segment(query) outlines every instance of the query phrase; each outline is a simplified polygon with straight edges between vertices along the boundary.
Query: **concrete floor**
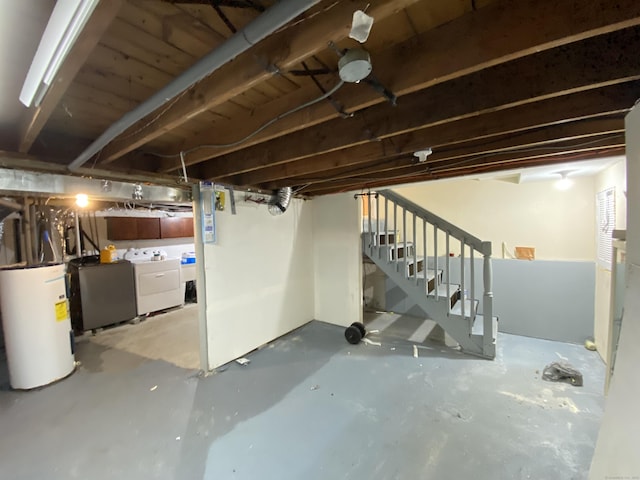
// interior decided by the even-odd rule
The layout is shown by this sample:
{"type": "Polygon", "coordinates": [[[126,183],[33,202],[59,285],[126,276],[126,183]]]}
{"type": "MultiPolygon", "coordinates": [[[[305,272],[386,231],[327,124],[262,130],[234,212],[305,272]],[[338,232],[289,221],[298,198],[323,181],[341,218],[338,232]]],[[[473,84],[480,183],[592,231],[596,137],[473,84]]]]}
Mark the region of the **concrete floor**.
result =
{"type": "Polygon", "coordinates": [[[199,349],[198,314],[197,304],[186,304],[181,308],[176,308],[160,314],[149,317],[138,324],[125,324],[116,328],[105,329],[96,335],[87,334],[78,339],[79,342],[88,341],[106,347],[115,352],[124,351],[148,359],[164,360],[177,366],[187,369],[200,369],[199,349]]]}
{"type": "Polygon", "coordinates": [[[349,345],[343,339],[343,329],[315,321],[247,356],[252,360],[246,367],[233,363],[207,378],[200,377],[197,371],[90,341],[79,342],[77,355],[83,364],[69,379],[28,393],[8,391],[6,376],[0,380],[0,478],[23,479],[115,478],[156,479],[436,479],[585,479],[587,474],[603,409],[602,391],[604,368],[597,354],[580,346],[500,334],[498,356],[494,362],[471,357],[435,344],[421,345],[415,359],[412,342],[406,340],[419,329],[428,330],[420,320],[384,315],[369,316],[369,328],[383,326],[382,332],[369,336],[383,345],[349,345]],[[583,372],[585,384],[582,388],[541,381],[540,373],[546,364],[564,358],[583,372]]]}

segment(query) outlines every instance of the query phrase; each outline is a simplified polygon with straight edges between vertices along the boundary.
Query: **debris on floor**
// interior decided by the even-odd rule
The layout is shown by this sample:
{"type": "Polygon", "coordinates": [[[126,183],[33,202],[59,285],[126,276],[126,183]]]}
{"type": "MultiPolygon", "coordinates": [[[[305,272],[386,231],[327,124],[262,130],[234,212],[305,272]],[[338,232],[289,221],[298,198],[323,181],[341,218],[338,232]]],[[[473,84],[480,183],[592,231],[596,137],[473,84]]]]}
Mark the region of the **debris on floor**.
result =
{"type": "Polygon", "coordinates": [[[576,386],[583,386],[583,376],[579,371],[566,362],[553,362],[544,368],[542,376],[543,380],[557,382],[564,382],[576,386]]]}
{"type": "Polygon", "coordinates": [[[383,345],[379,342],[373,341],[367,338],[363,338],[362,341],[364,343],[367,345],[374,346],[380,346],[383,345]]]}
{"type": "Polygon", "coordinates": [[[250,362],[250,360],[244,357],[242,357],[235,360],[236,362],[237,363],[244,366],[248,365],[250,362]]]}
{"type": "Polygon", "coordinates": [[[418,353],[418,349],[416,345],[413,345],[413,356],[414,358],[418,358],[419,357],[418,353]]]}
{"type": "Polygon", "coordinates": [[[156,385],[152,387],[151,386],[150,391],[154,392],[152,391],[154,391],[159,387],[156,385]]]}
{"type": "Polygon", "coordinates": [[[587,350],[593,351],[597,351],[597,347],[593,339],[586,339],[584,345],[587,350]]]}

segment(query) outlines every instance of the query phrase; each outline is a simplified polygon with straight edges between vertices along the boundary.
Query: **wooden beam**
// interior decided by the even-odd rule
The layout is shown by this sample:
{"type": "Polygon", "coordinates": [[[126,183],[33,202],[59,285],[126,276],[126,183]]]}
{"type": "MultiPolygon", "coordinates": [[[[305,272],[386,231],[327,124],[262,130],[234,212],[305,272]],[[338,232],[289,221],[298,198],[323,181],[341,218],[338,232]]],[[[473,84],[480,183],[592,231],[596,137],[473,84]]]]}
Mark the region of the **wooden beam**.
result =
{"type": "Polygon", "coordinates": [[[484,139],[499,135],[519,132],[525,130],[599,116],[626,113],[635,101],[640,91],[640,80],[632,85],[622,84],[541,101],[530,105],[525,105],[452,122],[425,128],[378,142],[374,142],[245,173],[240,175],[222,178],[220,182],[249,186],[285,179],[295,182],[295,177],[318,174],[331,169],[350,166],[383,159],[396,154],[410,154],[427,146],[435,147],[452,143],[462,140],[484,139]]]}
{"type": "MultiPolygon", "coordinates": [[[[157,111],[137,122],[124,132],[102,151],[103,163],[107,163],[184,123],[195,116],[228,100],[270,78],[273,74],[272,69],[276,68],[284,70],[291,68],[308,57],[326,48],[328,41],[338,41],[348,36],[353,11],[362,6],[363,2],[354,0],[335,3],[326,2],[327,8],[319,14],[269,37],[225,65],[209,76],[188,89],[170,104],[170,109],[165,106],[160,109],[164,112],[160,117],[157,111]]],[[[374,0],[369,2],[369,14],[378,20],[382,19],[413,3],[418,0],[374,0]]]]}
{"type": "Polygon", "coordinates": [[[517,159],[510,163],[489,164],[464,171],[440,172],[438,176],[428,174],[411,178],[396,179],[392,178],[366,184],[357,184],[337,186],[333,184],[326,184],[326,188],[307,192],[301,190],[298,194],[313,197],[323,195],[368,189],[392,188],[396,186],[455,178],[478,175],[487,173],[558,164],[566,164],[570,162],[606,158],[625,154],[625,147],[621,145],[598,148],[591,148],[562,154],[542,155],[521,159],[517,159]]]}
{"type": "Polygon", "coordinates": [[[465,165],[445,167],[436,172],[425,169],[420,173],[395,177],[388,174],[382,175],[377,179],[361,180],[348,179],[320,184],[312,185],[307,189],[300,190],[300,194],[313,195],[319,195],[356,190],[363,188],[378,188],[404,184],[436,180],[510,169],[517,169],[551,164],[600,158],[623,154],[625,148],[624,139],[603,140],[601,145],[570,149],[560,152],[543,153],[537,154],[523,153],[506,157],[500,155],[465,165]]]}
{"type": "Polygon", "coordinates": [[[280,164],[390,137],[426,127],[492,112],[614,84],[640,79],[640,58],[636,53],[640,47],[640,28],[633,28],[547,51],[501,65],[432,87],[406,96],[398,106],[378,105],[367,109],[350,119],[339,119],[227,155],[209,162],[201,171],[205,178],[218,178],[280,164]],[[610,62],[613,55],[615,62],[610,62]]]}
{"type": "Polygon", "coordinates": [[[425,163],[419,163],[416,158],[409,155],[396,155],[397,160],[381,160],[329,170],[315,176],[301,176],[259,186],[265,189],[277,189],[285,186],[310,185],[354,177],[360,179],[374,178],[384,171],[390,176],[406,176],[419,174],[426,171],[434,172],[441,168],[447,168],[454,163],[465,165],[478,159],[491,158],[498,154],[516,155],[524,151],[563,150],[570,146],[592,142],[598,145],[606,137],[623,134],[624,130],[624,119],[622,115],[615,118],[595,118],[525,131],[516,134],[505,135],[489,140],[474,141],[445,146],[434,150],[425,163]]]}
{"type": "MultiPolygon", "coordinates": [[[[87,167],[82,167],[71,175],[103,179],[133,182],[150,183],[169,186],[189,188],[189,186],[179,182],[176,176],[172,175],[165,175],[131,169],[114,169],[106,170],[87,167]]],[[[44,156],[37,156],[16,152],[0,151],[0,168],[6,168],[69,175],[70,173],[67,167],[68,162],[58,163],[59,159],[51,158],[44,156]]]]}
{"type": "Polygon", "coordinates": [[[21,121],[19,151],[24,153],[28,152],[60,100],[83,65],[117,14],[122,4],[122,0],[110,0],[106,2],[99,2],[95,9],[63,63],[54,80],[38,107],[33,106],[25,111],[21,121]]]}
{"type": "MultiPolygon", "coordinates": [[[[640,24],[640,4],[632,0],[613,4],[607,0],[591,2],[575,1],[528,0],[517,2],[496,2],[379,53],[373,55],[374,72],[397,95],[403,95],[492,66],[545,50],[616,30],[640,24]]],[[[181,146],[180,150],[191,150],[200,145],[232,142],[249,134],[271,119],[295,106],[303,104],[318,96],[317,88],[310,86],[292,93],[261,107],[259,112],[252,112],[216,126],[213,132],[195,136],[181,146]]],[[[197,150],[187,155],[187,164],[190,165],[279,137],[338,117],[338,113],[326,101],[287,117],[242,145],[226,148],[197,150]]],[[[344,106],[346,111],[354,111],[385,101],[368,88],[346,88],[335,96],[344,106]]],[[[162,160],[161,172],[181,168],[178,159],[162,160]]]]}

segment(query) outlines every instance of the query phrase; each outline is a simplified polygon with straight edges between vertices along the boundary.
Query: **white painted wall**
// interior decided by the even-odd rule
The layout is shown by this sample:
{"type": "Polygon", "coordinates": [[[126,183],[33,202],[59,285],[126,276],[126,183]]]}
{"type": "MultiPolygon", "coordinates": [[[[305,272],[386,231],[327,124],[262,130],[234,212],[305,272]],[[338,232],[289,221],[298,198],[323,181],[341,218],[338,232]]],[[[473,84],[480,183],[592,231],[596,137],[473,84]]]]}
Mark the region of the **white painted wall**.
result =
{"type": "Polygon", "coordinates": [[[204,294],[208,351],[208,367],[212,369],[230,361],[312,320],[314,316],[314,254],[312,236],[313,214],[313,201],[294,200],[285,214],[275,217],[269,214],[265,205],[255,206],[239,203],[236,216],[230,214],[230,209],[216,213],[218,243],[203,245],[205,284],[204,294]]]}
{"type": "Polygon", "coordinates": [[[640,474],[640,457],[637,452],[640,441],[640,376],[637,371],[640,364],[640,277],[640,108],[635,107],[626,118],[627,188],[627,259],[629,270],[627,289],[625,299],[625,309],[615,370],[606,402],[604,415],[589,476],[590,480],[601,480],[607,478],[638,478],[640,474]]]}
{"type": "Polygon", "coordinates": [[[313,219],[315,288],[315,319],[326,322],[343,326],[347,326],[356,321],[362,321],[362,258],[360,233],[361,215],[361,202],[354,200],[353,194],[335,194],[314,199],[313,219]]]}
{"type": "MultiPolygon", "coordinates": [[[[608,343],[608,327],[610,310],[611,271],[596,263],[595,308],[594,306],[595,319],[594,328],[595,340],[598,350],[603,360],[607,359],[608,343]]],[[[595,177],[595,188],[594,195],[604,190],[615,187],[616,229],[625,229],[627,212],[626,199],[626,160],[621,160],[603,171],[595,177]]]]}
{"type": "MultiPolygon", "coordinates": [[[[483,240],[493,242],[494,257],[501,257],[501,244],[505,241],[512,252],[515,246],[536,247],[536,258],[547,260],[585,260],[592,261],[595,257],[595,202],[593,177],[578,177],[570,190],[562,192],[554,188],[554,181],[546,181],[516,184],[493,180],[470,180],[437,182],[394,189],[400,194],[483,240]]],[[[452,245],[451,251],[457,255],[459,251],[458,245],[452,245]]]]}

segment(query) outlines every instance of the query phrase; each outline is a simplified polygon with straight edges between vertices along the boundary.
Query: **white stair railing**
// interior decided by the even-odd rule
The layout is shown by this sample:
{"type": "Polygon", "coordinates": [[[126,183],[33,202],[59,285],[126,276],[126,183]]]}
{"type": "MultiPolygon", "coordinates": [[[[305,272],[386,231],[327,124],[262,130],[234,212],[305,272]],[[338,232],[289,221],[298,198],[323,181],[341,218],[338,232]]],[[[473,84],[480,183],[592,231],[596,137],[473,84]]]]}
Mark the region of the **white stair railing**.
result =
{"type": "Polygon", "coordinates": [[[476,252],[482,255],[483,309],[483,329],[482,350],[488,352],[493,348],[493,295],[492,291],[491,242],[484,241],[457,226],[390,190],[385,190],[368,194],[369,254],[376,254],[379,260],[383,259],[383,252],[388,263],[395,262],[397,273],[404,269],[403,276],[418,287],[423,282],[429,290],[428,257],[433,257],[433,288],[424,293],[433,296],[437,302],[446,297],[446,315],[451,315],[453,306],[459,302],[455,315],[469,319],[469,333],[476,315],[476,307],[475,256],[476,252]],[[451,238],[458,240],[460,251],[459,286],[452,284],[451,238]],[[444,270],[440,273],[442,251],[439,251],[439,239],[444,235],[444,270]],[[422,258],[418,256],[418,224],[421,224],[422,258]],[[384,202],[384,208],[380,209],[381,197],[384,202]],[[375,200],[375,228],[374,223],[374,198],[375,200]],[[446,294],[440,290],[443,284],[446,294]],[[389,238],[393,237],[393,248],[389,238]],[[379,218],[382,212],[385,219],[379,218]],[[401,257],[399,251],[399,245],[402,250],[401,257]],[[411,215],[409,222],[406,215],[411,215]],[[393,227],[389,230],[391,220],[393,227]],[[430,236],[433,242],[428,243],[430,236]],[[407,242],[410,237],[413,243],[407,242]],[[378,247],[375,253],[373,247],[378,247]]]}

